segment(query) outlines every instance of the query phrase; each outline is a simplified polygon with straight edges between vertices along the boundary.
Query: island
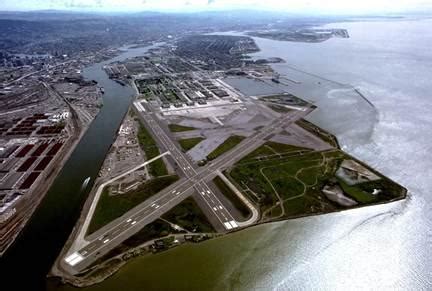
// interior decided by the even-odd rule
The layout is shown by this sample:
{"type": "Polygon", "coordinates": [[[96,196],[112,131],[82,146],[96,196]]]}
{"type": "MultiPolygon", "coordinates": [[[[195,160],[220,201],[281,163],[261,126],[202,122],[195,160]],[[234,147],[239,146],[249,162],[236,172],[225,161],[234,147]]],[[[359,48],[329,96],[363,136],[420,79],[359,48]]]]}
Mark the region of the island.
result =
{"type": "Polygon", "coordinates": [[[101,281],[113,274],[135,256],[153,255],[183,244],[193,244],[265,223],[314,215],[318,215],[395,201],[406,198],[406,189],[342,150],[335,136],[307,120],[308,115],[318,108],[314,104],[288,92],[252,95],[246,94],[232,85],[231,80],[240,76],[247,81],[272,86],[278,85],[279,78],[267,62],[252,62],[248,54],[259,50],[252,38],[246,36],[194,35],[173,40],[151,49],[144,55],[108,64],[103,68],[110,77],[136,89],[136,96],[120,127],[74,230],[49,275],[76,286],[88,286],[101,281]]]}
{"type": "Polygon", "coordinates": [[[345,29],[335,29],[313,28],[299,27],[301,28],[287,29],[279,29],[265,30],[251,31],[247,33],[247,35],[257,37],[283,41],[299,42],[314,43],[318,43],[326,41],[332,38],[349,38],[349,32],[345,29]]]}

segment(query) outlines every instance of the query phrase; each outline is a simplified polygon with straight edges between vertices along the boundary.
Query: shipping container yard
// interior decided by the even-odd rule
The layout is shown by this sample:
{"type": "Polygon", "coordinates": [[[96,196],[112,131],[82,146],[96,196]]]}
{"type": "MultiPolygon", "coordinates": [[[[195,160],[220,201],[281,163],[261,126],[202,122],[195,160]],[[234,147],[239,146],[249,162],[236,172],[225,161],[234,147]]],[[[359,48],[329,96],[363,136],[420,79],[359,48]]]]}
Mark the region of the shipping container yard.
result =
{"type": "MultiPolygon", "coordinates": [[[[67,126],[70,118],[69,113],[64,106],[55,106],[51,111],[42,113],[31,110],[24,110],[19,117],[8,118],[9,114],[0,115],[0,221],[5,225],[9,224],[13,225],[17,219],[24,217],[30,213],[27,209],[29,205],[34,205],[36,200],[41,197],[39,188],[43,188],[56,165],[61,158],[56,159],[60,154],[61,150],[70,137],[70,130],[67,126]]],[[[0,240],[0,247],[4,242],[0,240]]],[[[5,227],[5,232],[9,229],[5,227]]],[[[3,230],[0,234],[3,236],[3,230]]]]}
{"type": "MultiPolygon", "coordinates": [[[[0,165],[0,194],[2,195],[3,199],[0,204],[7,200],[8,196],[13,194],[12,192],[17,189],[26,190],[32,186],[39,176],[47,167],[55,157],[65,141],[61,139],[43,139],[33,144],[25,144],[25,141],[21,140],[18,143],[1,147],[0,156],[2,157],[0,165]]],[[[31,142],[35,142],[35,140],[31,140],[31,142]]],[[[13,140],[9,142],[16,142],[13,140]]]]}

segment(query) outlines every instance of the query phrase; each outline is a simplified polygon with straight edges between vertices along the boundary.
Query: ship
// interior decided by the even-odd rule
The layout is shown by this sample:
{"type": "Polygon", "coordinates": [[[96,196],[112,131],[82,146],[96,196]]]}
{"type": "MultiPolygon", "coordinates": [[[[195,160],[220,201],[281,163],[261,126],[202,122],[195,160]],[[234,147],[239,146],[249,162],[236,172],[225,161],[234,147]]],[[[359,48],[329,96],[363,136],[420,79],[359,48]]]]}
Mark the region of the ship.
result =
{"type": "Polygon", "coordinates": [[[81,190],[84,190],[87,186],[90,181],[90,179],[92,178],[88,177],[83,181],[82,187],[81,185],[81,190]]]}
{"type": "Polygon", "coordinates": [[[120,80],[116,79],[114,79],[114,81],[123,86],[126,86],[126,83],[120,80]]]}
{"type": "Polygon", "coordinates": [[[279,81],[280,75],[277,73],[275,73],[272,78],[271,81],[278,84],[280,83],[280,79],[279,81]]]}

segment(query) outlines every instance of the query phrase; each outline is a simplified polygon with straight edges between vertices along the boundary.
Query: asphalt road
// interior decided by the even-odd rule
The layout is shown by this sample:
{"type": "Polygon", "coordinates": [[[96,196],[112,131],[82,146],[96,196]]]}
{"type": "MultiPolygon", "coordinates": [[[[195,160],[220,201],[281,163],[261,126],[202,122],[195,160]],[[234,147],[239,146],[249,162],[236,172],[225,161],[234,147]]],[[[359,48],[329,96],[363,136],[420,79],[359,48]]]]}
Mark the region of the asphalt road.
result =
{"type": "Polygon", "coordinates": [[[179,181],[134,208],[88,237],[89,244],[66,257],[63,266],[73,274],[81,271],[129,237],[135,234],[146,225],[152,222],[186,198],[193,194],[194,188],[202,196],[220,222],[229,230],[238,227],[237,223],[217,197],[205,183],[215,177],[218,170],[223,170],[230,166],[265,142],[265,138],[278,131],[284,126],[294,122],[307,115],[311,110],[291,112],[275,120],[270,124],[260,129],[256,133],[245,139],[232,150],[209,163],[205,168],[195,169],[193,164],[189,162],[184,153],[177,147],[157,120],[147,108],[134,105],[140,117],[152,132],[162,150],[170,151],[173,158],[184,175],[179,181]]]}

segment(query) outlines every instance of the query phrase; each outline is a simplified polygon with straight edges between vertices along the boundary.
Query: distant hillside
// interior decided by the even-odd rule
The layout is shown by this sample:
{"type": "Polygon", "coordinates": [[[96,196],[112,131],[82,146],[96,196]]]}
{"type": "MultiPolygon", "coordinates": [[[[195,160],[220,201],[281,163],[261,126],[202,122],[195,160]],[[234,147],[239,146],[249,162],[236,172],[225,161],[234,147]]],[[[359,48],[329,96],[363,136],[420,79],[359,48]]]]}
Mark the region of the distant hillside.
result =
{"type": "Polygon", "coordinates": [[[130,43],[145,43],[149,41],[164,41],[168,35],[183,36],[187,35],[236,30],[240,31],[266,28],[270,26],[274,28],[298,27],[315,24],[320,24],[328,22],[329,18],[303,18],[271,13],[260,13],[243,11],[191,13],[185,14],[146,12],[140,12],[127,14],[89,13],[74,13],[48,10],[35,12],[0,12],[0,50],[12,53],[34,53],[65,54],[72,55],[81,51],[95,50],[109,46],[116,47],[130,43]]]}

